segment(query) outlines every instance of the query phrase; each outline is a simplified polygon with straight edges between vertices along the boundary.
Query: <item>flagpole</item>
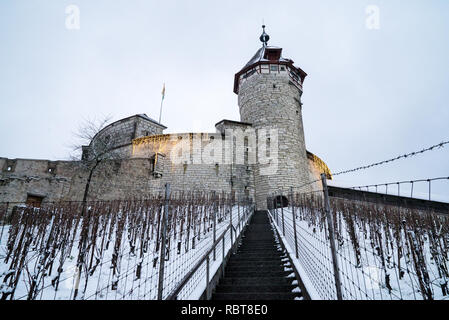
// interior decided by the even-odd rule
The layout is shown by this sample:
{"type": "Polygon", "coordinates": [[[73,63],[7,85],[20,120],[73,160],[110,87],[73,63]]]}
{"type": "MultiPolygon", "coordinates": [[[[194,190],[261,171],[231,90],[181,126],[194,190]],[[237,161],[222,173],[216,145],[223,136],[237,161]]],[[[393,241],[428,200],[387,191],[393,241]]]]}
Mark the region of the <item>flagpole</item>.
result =
{"type": "Polygon", "coordinates": [[[159,123],[161,123],[161,119],[162,111],[163,103],[165,95],[165,84],[164,82],[162,93],[161,104],[160,108],[159,123]]]}
{"type": "Polygon", "coordinates": [[[160,109],[159,123],[161,123],[161,118],[162,110],[163,102],[164,98],[162,97],[160,109]]]}

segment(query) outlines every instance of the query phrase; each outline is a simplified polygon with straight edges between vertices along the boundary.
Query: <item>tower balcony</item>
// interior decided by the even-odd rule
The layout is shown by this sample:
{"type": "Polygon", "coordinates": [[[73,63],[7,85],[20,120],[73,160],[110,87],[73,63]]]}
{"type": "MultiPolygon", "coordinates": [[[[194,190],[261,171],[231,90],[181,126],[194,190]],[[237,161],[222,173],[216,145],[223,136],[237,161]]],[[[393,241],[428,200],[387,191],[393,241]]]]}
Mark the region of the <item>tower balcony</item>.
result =
{"type": "Polygon", "coordinates": [[[290,80],[294,86],[296,86],[299,90],[303,91],[302,83],[302,79],[296,68],[292,67],[286,62],[262,62],[262,61],[253,65],[249,68],[240,74],[238,80],[238,86],[239,86],[256,74],[279,74],[288,75],[290,80]]]}

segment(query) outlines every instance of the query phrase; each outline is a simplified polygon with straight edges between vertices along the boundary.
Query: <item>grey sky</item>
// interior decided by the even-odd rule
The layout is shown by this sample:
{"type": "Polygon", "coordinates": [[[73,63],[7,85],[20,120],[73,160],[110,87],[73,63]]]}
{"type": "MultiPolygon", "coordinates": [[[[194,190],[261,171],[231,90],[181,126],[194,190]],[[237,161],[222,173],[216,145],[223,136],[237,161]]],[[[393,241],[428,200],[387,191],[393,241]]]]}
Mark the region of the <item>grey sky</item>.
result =
{"type": "MultiPolygon", "coordinates": [[[[146,113],[151,117],[158,119],[162,85],[166,82],[166,96],[162,123],[168,127],[167,132],[213,132],[215,123],[223,119],[239,120],[237,97],[232,91],[234,74],[248,61],[260,46],[259,37],[263,18],[271,39],[269,44],[282,47],[284,56],[290,58],[308,74],[304,85],[303,112],[307,148],[327,162],[332,171],[348,169],[419,149],[449,139],[449,61],[449,1],[348,0],[292,1],[137,1],[78,0],[66,1],[42,0],[3,0],[0,4],[0,156],[14,158],[67,159],[74,132],[83,118],[111,114],[115,120],[138,113],[146,113]],[[79,31],[67,30],[65,26],[65,9],[71,3],[80,7],[81,27],[79,31]],[[367,4],[380,7],[380,30],[368,30],[365,25],[367,4]]],[[[338,177],[338,181],[350,185],[370,184],[407,179],[425,178],[449,175],[449,147],[360,173],[338,177]]],[[[448,194],[449,182],[444,181],[435,186],[435,194],[448,194]]]]}

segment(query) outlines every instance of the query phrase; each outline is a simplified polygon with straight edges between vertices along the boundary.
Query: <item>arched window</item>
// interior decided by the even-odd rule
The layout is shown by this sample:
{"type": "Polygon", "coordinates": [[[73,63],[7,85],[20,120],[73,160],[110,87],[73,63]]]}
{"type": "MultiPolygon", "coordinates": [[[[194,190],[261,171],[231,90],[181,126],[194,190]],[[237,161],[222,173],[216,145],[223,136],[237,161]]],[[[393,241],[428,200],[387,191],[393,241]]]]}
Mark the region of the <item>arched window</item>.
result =
{"type": "Polygon", "coordinates": [[[276,208],[287,207],[289,206],[289,202],[287,197],[286,196],[278,195],[279,196],[275,196],[273,200],[273,207],[276,208]]]}

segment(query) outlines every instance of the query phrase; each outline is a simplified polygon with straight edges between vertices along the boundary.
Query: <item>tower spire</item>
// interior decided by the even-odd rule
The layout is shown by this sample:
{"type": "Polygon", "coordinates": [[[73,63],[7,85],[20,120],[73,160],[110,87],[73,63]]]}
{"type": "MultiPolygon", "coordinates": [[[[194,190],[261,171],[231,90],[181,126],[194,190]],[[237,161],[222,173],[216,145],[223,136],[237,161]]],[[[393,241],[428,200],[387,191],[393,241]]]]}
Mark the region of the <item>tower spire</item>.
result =
{"type": "Polygon", "coordinates": [[[263,31],[262,35],[260,36],[260,40],[263,44],[263,47],[266,47],[268,42],[270,38],[268,34],[265,31],[265,25],[262,25],[263,31]]]}

